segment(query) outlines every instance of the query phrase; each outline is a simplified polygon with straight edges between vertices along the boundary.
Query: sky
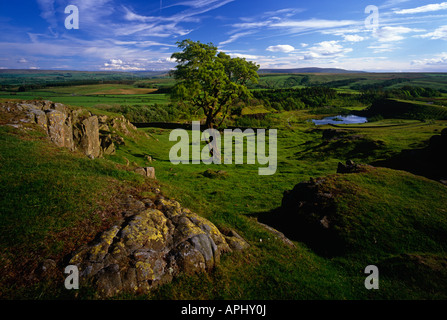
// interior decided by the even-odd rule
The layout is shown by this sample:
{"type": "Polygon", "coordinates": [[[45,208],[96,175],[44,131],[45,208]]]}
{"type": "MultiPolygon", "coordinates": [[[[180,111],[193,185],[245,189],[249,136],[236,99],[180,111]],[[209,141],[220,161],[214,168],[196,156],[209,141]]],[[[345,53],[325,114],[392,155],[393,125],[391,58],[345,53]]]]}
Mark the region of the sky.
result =
{"type": "Polygon", "coordinates": [[[411,0],[348,0],[344,1],[324,0],[306,1],[276,0],[38,0],[0,0],[0,69],[84,70],[89,71],[135,71],[172,69],[177,64],[171,58],[172,53],[178,51],[177,42],[186,39],[214,44],[220,50],[234,57],[242,57],[257,63],[263,68],[297,68],[312,67],[335,68],[376,72],[447,72],[447,2],[411,0]]]}

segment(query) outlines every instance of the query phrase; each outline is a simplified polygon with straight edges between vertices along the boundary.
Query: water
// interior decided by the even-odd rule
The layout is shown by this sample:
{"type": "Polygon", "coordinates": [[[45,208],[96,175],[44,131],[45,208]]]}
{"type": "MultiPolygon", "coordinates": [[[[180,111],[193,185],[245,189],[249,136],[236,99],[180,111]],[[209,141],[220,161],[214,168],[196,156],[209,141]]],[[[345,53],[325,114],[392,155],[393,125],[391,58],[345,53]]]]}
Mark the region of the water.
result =
{"type": "Polygon", "coordinates": [[[367,118],[354,115],[341,116],[339,115],[340,116],[329,117],[319,120],[314,119],[310,120],[316,125],[337,124],[359,124],[368,122],[367,118]]]}

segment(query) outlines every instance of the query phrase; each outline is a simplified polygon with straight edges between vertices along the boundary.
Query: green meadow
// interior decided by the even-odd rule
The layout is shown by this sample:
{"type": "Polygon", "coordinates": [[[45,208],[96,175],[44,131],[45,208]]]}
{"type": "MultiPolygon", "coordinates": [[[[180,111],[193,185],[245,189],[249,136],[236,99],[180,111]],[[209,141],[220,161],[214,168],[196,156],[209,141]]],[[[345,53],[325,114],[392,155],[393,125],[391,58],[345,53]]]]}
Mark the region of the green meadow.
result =
{"type": "MultiPolygon", "coordinates": [[[[117,194],[130,190],[137,194],[151,195],[150,182],[132,172],[132,167],[155,166],[157,185],[166,197],[173,199],[222,228],[234,228],[251,246],[246,250],[225,255],[212,273],[180,277],[143,297],[120,295],[118,299],[201,299],[286,300],[447,299],[447,280],[447,187],[439,182],[403,171],[380,168],[356,174],[336,174],[338,163],[348,160],[366,164],[388,159],[407,149],[427,148],[430,138],[447,127],[447,120],[437,117],[420,98],[403,102],[422,108],[426,118],[382,117],[364,124],[315,126],[308,120],[364,110],[369,105],[356,103],[345,108],[341,105],[334,109],[276,110],[258,103],[244,109],[232,119],[234,124],[243,123],[247,126],[277,129],[277,171],[273,176],[258,175],[259,164],[172,164],[168,154],[176,142],[169,139],[171,130],[157,127],[140,128],[136,136],[123,136],[126,144],[117,146],[116,154],[92,160],[53,146],[39,133],[0,126],[0,190],[1,262],[7,267],[0,283],[0,298],[75,298],[55,284],[34,284],[30,287],[26,281],[13,283],[20,273],[14,266],[27,270],[46,258],[63,257],[75,248],[91,239],[114,221],[113,200],[117,194]],[[291,235],[294,247],[288,246],[258,222],[272,215],[281,204],[284,192],[293,189],[296,184],[318,177],[326,177],[324,188],[336,196],[336,230],[341,242],[341,252],[331,256],[321,254],[309,243],[291,235]],[[366,290],[364,269],[368,265],[377,265],[381,268],[380,290],[366,290]],[[322,132],[328,129],[342,130],[345,134],[341,139],[325,140],[322,132]],[[254,114],[269,114],[264,119],[241,119],[254,114]],[[150,164],[146,156],[151,156],[153,160],[150,164]],[[223,174],[205,174],[219,171],[223,174]]],[[[45,99],[87,109],[96,114],[117,113],[120,106],[168,105],[170,101],[167,93],[131,94],[138,87],[130,84],[97,84],[47,88],[21,92],[4,90],[0,92],[0,99],[45,99]]],[[[416,84],[436,89],[446,88],[447,76],[439,74],[408,75],[359,73],[350,75],[262,75],[257,89],[299,88],[316,83],[335,87],[339,93],[360,95],[355,85],[372,85],[398,78],[406,78],[405,84],[416,84]]],[[[81,298],[90,299],[89,291],[80,290],[81,298]]],[[[390,88],[404,84],[395,81],[386,83],[390,88]]],[[[157,86],[157,79],[148,79],[146,84],[157,86]]],[[[131,108],[129,117],[138,112],[131,108]]],[[[183,118],[177,121],[188,122],[192,119],[183,118]]],[[[445,92],[438,100],[447,99],[445,92]]],[[[207,148],[203,141],[200,148],[207,148]]]]}

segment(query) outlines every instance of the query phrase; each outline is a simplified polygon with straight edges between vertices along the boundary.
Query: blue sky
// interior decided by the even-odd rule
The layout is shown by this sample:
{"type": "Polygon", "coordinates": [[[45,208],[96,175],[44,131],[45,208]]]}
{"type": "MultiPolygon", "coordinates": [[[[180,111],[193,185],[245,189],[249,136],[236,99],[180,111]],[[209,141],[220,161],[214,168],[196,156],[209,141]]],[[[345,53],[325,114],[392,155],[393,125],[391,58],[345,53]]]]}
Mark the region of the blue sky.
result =
{"type": "Polygon", "coordinates": [[[177,50],[176,41],[188,38],[206,43],[211,42],[224,52],[256,62],[264,68],[328,67],[370,71],[430,71],[447,72],[447,2],[404,0],[353,0],[341,1],[327,0],[305,1],[277,0],[143,0],[26,0],[20,1],[0,0],[0,68],[133,71],[171,69],[176,63],[169,58],[177,50]],[[79,11],[79,29],[67,29],[64,22],[69,15],[64,12],[68,5],[75,5],[79,11]],[[376,11],[364,12],[369,4],[378,8],[378,19],[366,19],[376,11]]]}

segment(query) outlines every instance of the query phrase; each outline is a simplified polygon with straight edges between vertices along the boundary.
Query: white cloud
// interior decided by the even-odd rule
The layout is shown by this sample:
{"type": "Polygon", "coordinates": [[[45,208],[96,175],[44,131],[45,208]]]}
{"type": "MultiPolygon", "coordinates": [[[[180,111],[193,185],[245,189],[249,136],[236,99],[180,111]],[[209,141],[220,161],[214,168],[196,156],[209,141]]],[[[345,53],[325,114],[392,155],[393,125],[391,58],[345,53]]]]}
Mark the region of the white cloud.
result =
{"type": "Polygon", "coordinates": [[[418,7],[409,9],[398,10],[394,12],[397,14],[415,14],[419,13],[432,12],[442,10],[446,10],[447,8],[447,2],[443,2],[441,3],[431,4],[418,7]]]}
{"type": "Polygon", "coordinates": [[[414,60],[412,62],[413,65],[434,66],[447,66],[447,52],[444,52],[440,54],[433,58],[428,59],[414,60]]]}
{"type": "Polygon", "coordinates": [[[295,49],[293,46],[289,45],[278,45],[274,46],[270,46],[265,50],[272,52],[279,52],[288,53],[294,51],[295,49]]]}
{"type": "Polygon", "coordinates": [[[232,26],[239,29],[247,29],[254,28],[265,27],[271,25],[272,21],[268,20],[269,21],[253,22],[246,22],[233,24],[232,26]]]}
{"type": "Polygon", "coordinates": [[[231,57],[236,58],[244,58],[248,60],[257,60],[261,57],[254,55],[250,55],[246,54],[236,53],[231,52],[229,53],[228,53],[231,57]]]}
{"type": "MultiPolygon", "coordinates": [[[[113,4],[113,0],[70,0],[69,3],[78,7],[79,11],[81,28],[86,29],[106,28],[109,21],[109,17],[114,13],[115,9],[115,5],[113,4]],[[101,24],[106,22],[106,25],[101,24]]],[[[110,25],[108,25],[109,29],[108,31],[110,32],[110,25]]]]}
{"type": "Polygon", "coordinates": [[[358,22],[350,20],[335,20],[313,19],[309,19],[307,20],[289,20],[277,22],[271,24],[272,27],[293,28],[304,29],[302,30],[309,29],[320,29],[340,27],[357,24],[358,22]]]}
{"type": "Polygon", "coordinates": [[[219,0],[193,0],[189,1],[186,1],[177,3],[166,7],[166,8],[176,6],[189,6],[195,8],[211,7],[215,7],[216,8],[226,4],[227,3],[234,1],[235,0],[227,0],[223,1],[219,0]]]}
{"type": "MultiPolygon", "coordinates": [[[[135,12],[126,6],[122,6],[123,18],[130,23],[118,25],[114,30],[116,35],[131,35],[136,34],[140,36],[155,36],[159,37],[180,36],[184,36],[188,34],[193,30],[189,29],[185,29],[179,26],[180,23],[187,22],[200,22],[201,19],[198,16],[209,11],[216,9],[234,1],[235,0],[225,0],[221,1],[215,0],[199,0],[197,1],[187,1],[174,4],[165,8],[176,6],[186,6],[190,8],[171,15],[159,15],[147,16],[139,14],[135,12]]],[[[228,42],[221,43],[223,45],[232,42],[230,38],[228,42]]]]}
{"type": "Polygon", "coordinates": [[[306,60],[321,59],[325,59],[343,56],[344,54],[352,51],[352,48],[345,48],[339,44],[339,41],[323,41],[310,48],[307,52],[306,51],[304,57],[306,60]]]}
{"type": "Polygon", "coordinates": [[[116,45],[122,46],[132,45],[143,48],[148,47],[156,46],[165,47],[176,47],[175,45],[164,43],[159,43],[161,42],[146,40],[148,41],[138,41],[134,40],[128,41],[123,41],[111,39],[107,39],[107,40],[116,45]]]}
{"type": "Polygon", "coordinates": [[[350,42],[360,42],[364,40],[365,40],[365,38],[361,36],[357,35],[345,35],[343,36],[345,41],[350,42]]]}
{"type": "Polygon", "coordinates": [[[439,39],[443,40],[447,40],[447,25],[445,25],[438,28],[433,32],[422,35],[419,35],[415,37],[425,38],[429,38],[433,40],[439,40],[439,39]]]}
{"type": "Polygon", "coordinates": [[[383,9],[396,6],[397,5],[403,3],[411,1],[409,0],[389,0],[387,1],[382,5],[379,7],[383,9]]]}
{"type": "Polygon", "coordinates": [[[110,59],[108,62],[104,63],[103,67],[100,69],[108,71],[116,70],[125,71],[141,71],[146,69],[140,64],[142,63],[134,62],[124,62],[123,60],[119,59],[110,59]]]}
{"type": "Polygon", "coordinates": [[[37,0],[37,2],[41,10],[41,12],[40,16],[44,19],[53,27],[57,26],[57,21],[55,16],[56,12],[54,6],[54,0],[37,0]]]}
{"type": "Polygon", "coordinates": [[[396,27],[388,26],[387,26],[380,28],[377,32],[376,36],[377,36],[379,41],[382,42],[394,42],[403,40],[406,38],[402,35],[407,34],[413,32],[418,32],[423,30],[421,30],[408,28],[409,27],[404,27],[400,26],[396,27]]]}
{"type": "Polygon", "coordinates": [[[391,52],[397,49],[397,48],[394,43],[382,43],[378,45],[373,45],[368,47],[368,49],[373,49],[374,54],[375,53],[378,53],[391,52]]]}
{"type": "Polygon", "coordinates": [[[287,17],[283,18],[277,17],[264,17],[264,18],[253,21],[253,19],[245,19],[245,21],[241,23],[237,23],[232,25],[237,30],[245,32],[250,29],[254,32],[258,32],[262,29],[269,29],[282,30],[286,33],[293,34],[304,32],[320,30],[326,30],[356,25],[361,23],[357,21],[347,20],[337,20],[315,19],[315,18],[303,20],[292,20],[287,17]]]}
{"type": "Polygon", "coordinates": [[[254,32],[239,32],[241,33],[236,33],[230,36],[230,38],[226,40],[219,43],[219,46],[223,46],[227,44],[231,43],[237,40],[242,37],[252,34],[254,32]]]}

